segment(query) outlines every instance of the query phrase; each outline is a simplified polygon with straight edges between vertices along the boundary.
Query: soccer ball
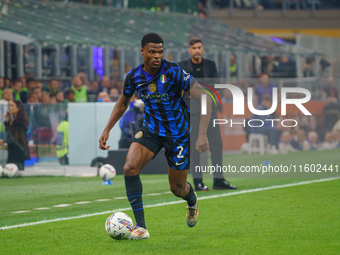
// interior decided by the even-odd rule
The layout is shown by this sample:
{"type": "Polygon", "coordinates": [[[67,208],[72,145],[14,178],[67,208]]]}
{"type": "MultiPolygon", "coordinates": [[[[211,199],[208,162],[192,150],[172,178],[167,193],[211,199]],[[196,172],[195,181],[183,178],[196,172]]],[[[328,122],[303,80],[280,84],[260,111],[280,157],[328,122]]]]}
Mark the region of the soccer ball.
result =
{"type": "Polygon", "coordinates": [[[114,239],[117,240],[127,239],[131,234],[133,230],[133,222],[131,218],[126,214],[122,212],[118,212],[110,215],[107,219],[105,224],[105,228],[109,236],[114,239]]]}
{"type": "Polygon", "coordinates": [[[249,143],[243,143],[240,149],[242,153],[248,153],[250,148],[250,147],[249,143]]]}
{"type": "Polygon", "coordinates": [[[6,176],[10,178],[15,177],[17,177],[19,174],[19,170],[16,164],[12,163],[8,163],[10,164],[6,164],[3,170],[4,176],[6,176]]]}
{"type": "Polygon", "coordinates": [[[114,167],[113,166],[109,164],[104,164],[106,165],[101,166],[99,172],[101,178],[105,181],[109,181],[113,179],[116,175],[116,171],[114,167]]]}
{"type": "Polygon", "coordinates": [[[4,173],[3,167],[0,165],[0,177],[2,177],[4,173]]]}

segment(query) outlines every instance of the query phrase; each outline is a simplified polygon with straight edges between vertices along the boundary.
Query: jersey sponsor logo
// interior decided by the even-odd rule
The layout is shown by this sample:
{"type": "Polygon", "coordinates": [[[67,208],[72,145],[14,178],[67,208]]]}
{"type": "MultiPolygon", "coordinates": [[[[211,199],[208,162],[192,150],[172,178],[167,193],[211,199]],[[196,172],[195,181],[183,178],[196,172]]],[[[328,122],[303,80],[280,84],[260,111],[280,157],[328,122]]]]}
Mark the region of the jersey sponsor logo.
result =
{"type": "Polygon", "coordinates": [[[135,135],[135,139],[138,139],[142,137],[143,136],[143,132],[141,131],[137,132],[135,135]]]}
{"type": "Polygon", "coordinates": [[[150,83],[148,88],[150,92],[155,92],[157,89],[157,87],[155,83],[150,83]]]}
{"type": "Polygon", "coordinates": [[[165,94],[159,94],[145,95],[141,95],[141,98],[144,99],[150,99],[163,100],[167,101],[165,100],[169,100],[169,96],[166,92],[165,94]]]}

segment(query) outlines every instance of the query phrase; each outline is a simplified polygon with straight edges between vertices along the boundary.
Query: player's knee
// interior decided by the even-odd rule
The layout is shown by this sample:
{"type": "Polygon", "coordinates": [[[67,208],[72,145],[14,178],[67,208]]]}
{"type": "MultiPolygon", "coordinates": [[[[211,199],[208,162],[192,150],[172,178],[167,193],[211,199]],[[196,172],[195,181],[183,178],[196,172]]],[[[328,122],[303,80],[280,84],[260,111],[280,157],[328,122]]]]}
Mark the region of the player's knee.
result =
{"type": "Polygon", "coordinates": [[[184,187],[181,185],[171,185],[170,188],[171,192],[176,196],[179,197],[183,197],[185,192],[183,191],[185,191],[185,187],[184,187]]]}
{"type": "Polygon", "coordinates": [[[124,174],[124,176],[134,176],[139,174],[139,172],[137,168],[131,164],[127,163],[126,163],[123,168],[124,174]]]}

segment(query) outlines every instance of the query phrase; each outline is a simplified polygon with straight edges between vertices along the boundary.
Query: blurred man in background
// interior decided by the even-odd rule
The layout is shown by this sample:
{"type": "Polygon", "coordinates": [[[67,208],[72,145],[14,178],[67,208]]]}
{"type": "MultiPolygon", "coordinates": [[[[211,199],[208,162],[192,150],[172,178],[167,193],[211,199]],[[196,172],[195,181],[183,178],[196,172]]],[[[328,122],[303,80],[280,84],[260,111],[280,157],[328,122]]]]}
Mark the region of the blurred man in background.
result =
{"type": "MultiPolygon", "coordinates": [[[[203,58],[204,47],[201,39],[195,38],[189,41],[189,47],[188,51],[191,57],[190,58],[179,63],[180,67],[197,79],[200,78],[220,78],[214,61],[203,58]]],[[[207,133],[209,141],[214,143],[210,146],[212,165],[222,166],[222,140],[219,127],[213,128],[213,119],[217,119],[217,108],[212,108],[210,121],[207,133]]],[[[191,164],[190,170],[193,177],[196,191],[209,191],[209,189],[203,182],[202,172],[195,172],[195,166],[200,165],[200,154],[192,143],[190,152],[191,164]]],[[[200,110],[201,108],[198,102],[194,100],[190,101],[190,97],[186,94],[184,98],[187,105],[190,109],[190,122],[192,128],[191,135],[191,142],[196,142],[198,135],[198,128],[200,120],[200,110]]],[[[223,173],[215,171],[214,174],[214,180],[213,189],[236,189],[236,186],[229,184],[223,177],[223,173]]]]}

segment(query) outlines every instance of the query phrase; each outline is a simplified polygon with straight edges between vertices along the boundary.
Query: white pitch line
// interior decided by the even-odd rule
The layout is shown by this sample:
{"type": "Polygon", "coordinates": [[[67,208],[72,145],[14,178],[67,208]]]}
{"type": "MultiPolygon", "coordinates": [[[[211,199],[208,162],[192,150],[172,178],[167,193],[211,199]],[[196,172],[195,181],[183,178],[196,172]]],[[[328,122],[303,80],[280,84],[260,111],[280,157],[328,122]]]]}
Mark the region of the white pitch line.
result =
{"type": "Polygon", "coordinates": [[[110,201],[113,199],[100,199],[96,200],[93,201],[103,202],[110,201]]]}
{"type": "Polygon", "coordinates": [[[127,197],[115,197],[112,199],[119,199],[117,200],[122,199],[127,199],[127,197]]]}
{"type": "Polygon", "coordinates": [[[70,204],[61,204],[57,205],[52,206],[54,207],[67,207],[72,205],[70,204]]]}
{"type": "Polygon", "coordinates": [[[29,210],[24,210],[22,211],[15,211],[10,213],[14,213],[17,214],[24,213],[32,212],[29,210]]]}
{"type": "Polygon", "coordinates": [[[82,201],[80,202],[76,202],[73,204],[80,204],[78,205],[84,204],[88,204],[93,202],[91,201],[82,201]]]}
{"type": "Polygon", "coordinates": [[[149,193],[151,194],[146,194],[146,196],[155,196],[163,194],[161,193],[149,193]]]}
{"type": "MultiPolygon", "coordinates": [[[[234,192],[230,193],[226,193],[208,196],[200,197],[197,199],[200,200],[211,199],[216,198],[236,195],[249,193],[276,189],[304,185],[323,182],[339,179],[337,176],[333,178],[319,179],[318,180],[306,181],[295,183],[280,185],[278,185],[267,187],[253,189],[234,192]]],[[[77,219],[95,216],[107,214],[111,214],[116,212],[125,211],[131,210],[131,206],[127,208],[120,208],[112,211],[108,211],[100,212],[89,214],[85,214],[76,216],[60,218],[50,220],[46,220],[35,222],[21,224],[9,226],[1,227],[0,230],[3,230],[29,226],[42,224],[61,221],[77,219]]],[[[186,202],[183,200],[177,200],[175,201],[167,202],[150,205],[145,205],[144,208],[150,208],[177,204],[186,202]]]]}
{"type": "Polygon", "coordinates": [[[43,207],[39,208],[35,208],[34,210],[47,210],[52,208],[49,207],[43,207]]]}

